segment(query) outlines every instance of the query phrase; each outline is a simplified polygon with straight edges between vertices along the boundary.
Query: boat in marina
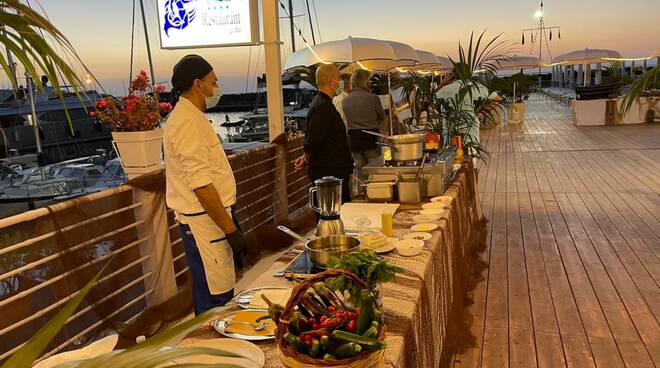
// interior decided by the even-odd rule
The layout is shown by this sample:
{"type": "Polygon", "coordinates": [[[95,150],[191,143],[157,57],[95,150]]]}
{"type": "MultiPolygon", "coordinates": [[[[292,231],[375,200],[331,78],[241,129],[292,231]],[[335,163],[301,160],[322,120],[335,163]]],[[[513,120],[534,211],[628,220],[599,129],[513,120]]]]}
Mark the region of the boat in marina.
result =
{"type": "Polygon", "coordinates": [[[47,88],[45,92],[35,93],[35,110],[38,127],[38,137],[35,132],[30,100],[24,97],[25,92],[9,90],[0,91],[0,160],[11,163],[17,163],[23,167],[36,166],[37,136],[40,141],[43,157],[43,164],[49,164],[92,155],[99,149],[112,151],[111,132],[107,126],[89,117],[88,112],[93,110],[93,103],[104,96],[95,91],[88,91],[78,96],[70,92],[63,92],[63,98],[59,98],[52,88],[47,88]],[[71,127],[66,115],[67,110],[71,121],[71,127]]]}

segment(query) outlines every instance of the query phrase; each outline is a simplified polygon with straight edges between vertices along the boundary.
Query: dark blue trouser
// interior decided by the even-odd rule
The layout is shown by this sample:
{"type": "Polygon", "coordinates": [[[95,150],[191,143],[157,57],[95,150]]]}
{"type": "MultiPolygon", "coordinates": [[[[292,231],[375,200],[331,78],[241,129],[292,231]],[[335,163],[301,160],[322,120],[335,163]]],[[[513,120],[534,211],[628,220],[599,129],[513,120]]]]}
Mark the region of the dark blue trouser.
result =
{"type": "MultiPolygon", "coordinates": [[[[230,290],[226,293],[214,295],[210,293],[203,264],[199,250],[189,225],[180,224],[180,231],[188,265],[192,278],[192,286],[193,302],[195,315],[198,315],[210,309],[224,305],[232,299],[234,295],[234,289],[230,290]]],[[[238,222],[236,219],[235,213],[232,208],[233,218],[238,228],[238,222]]],[[[241,262],[237,267],[243,267],[241,262]]]]}

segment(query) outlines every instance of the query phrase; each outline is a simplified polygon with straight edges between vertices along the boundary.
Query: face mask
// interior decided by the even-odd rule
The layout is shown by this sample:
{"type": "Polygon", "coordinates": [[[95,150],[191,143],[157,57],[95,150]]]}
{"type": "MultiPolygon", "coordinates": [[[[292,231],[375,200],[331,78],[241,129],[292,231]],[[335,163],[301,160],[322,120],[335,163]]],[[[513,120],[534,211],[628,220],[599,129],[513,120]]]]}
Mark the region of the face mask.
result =
{"type": "MultiPolygon", "coordinates": [[[[220,88],[219,86],[217,87],[212,87],[212,95],[210,96],[205,96],[205,101],[207,110],[208,109],[214,107],[217,105],[222,95],[222,93],[220,88]]],[[[202,81],[203,83],[208,85],[206,82],[202,81]]]]}

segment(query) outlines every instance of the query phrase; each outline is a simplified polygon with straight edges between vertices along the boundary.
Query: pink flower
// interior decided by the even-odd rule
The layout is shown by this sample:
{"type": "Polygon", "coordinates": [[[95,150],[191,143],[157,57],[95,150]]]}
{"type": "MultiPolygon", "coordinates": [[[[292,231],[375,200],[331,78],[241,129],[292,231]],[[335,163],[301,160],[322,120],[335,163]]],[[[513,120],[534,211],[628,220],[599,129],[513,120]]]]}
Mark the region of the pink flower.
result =
{"type": "Polygon", "coordinates": [[[95,111],[91,111],[90,113],[89,111],[89,115],[91,118],[95,118],[97,117],[97,113],[95,111]]]}
{"type": "Polygon", "coordinates": [[[165,111],[169,111],[173,108],[171,104],[166,102],[161,102],[160,105],[160,109],[165,111]]]}
{"type": "Polygon", "coordinates": [[[137,78],[140,80],[145,80],[147,79],[147,75],[146,72],[147,71],[141,70],[137,78]]]}
{"type": "Polygon", "coordinates": [[[154,93],[158,93],[159,94],[165,92],[166,88],[165,86],[161,84],[156,84],[158,85],[154,85],[153,88],[154,93]]]}
{"type": "Polygon", "coordinates": [[[127,104],[126,108],[128,111],[132,111],[136,109],[137,105],[138,104],[133,101],[131,101],[127,104]]]}

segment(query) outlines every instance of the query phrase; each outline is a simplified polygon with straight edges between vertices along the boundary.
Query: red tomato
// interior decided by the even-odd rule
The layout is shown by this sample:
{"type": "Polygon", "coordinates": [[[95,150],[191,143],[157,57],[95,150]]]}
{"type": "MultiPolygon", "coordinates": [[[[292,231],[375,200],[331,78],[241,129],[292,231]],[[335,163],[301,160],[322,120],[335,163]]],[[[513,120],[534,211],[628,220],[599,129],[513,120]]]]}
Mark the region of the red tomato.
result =
{"type": "Polygon", "coordinates": [[[338,310],[340,311],[337,311],[335,315],[338,317],[342,318],[345,317],[345,313],[347,313],[343,310],[338,310]]]}
{"type": "Polygon", "coordinates": [[[347,330],[350,332],[355,332],[357,327],[357,324],[355,320],[351,320],[347,325],[347,330]]]}
{"type": "Polygon", "coordinates": [[[313,330],[317,330],[321,328],[321,325],[320,324],[315,322],[316,323],[312,324],[312,328],[313,330]]]}
{"type": "Polygon", "coordinates": [[[321,324],[328,319],[328,317],[324,315],[320,317],[320,322],[321,324]]]}
{"type": "Polygon", "coordinates": [[[328,309],[329,312],[334,313],[336,310],[337,309],[333,306],[329,306],[328,309]]]}
{"type": "Polygon", "coordinates": [[[356,308],[355,311],[355,312],[358,316],[360,313],[360,308],[356,308]]]}
{"type": "Polygon", "coordinates": [[[317,322],[315,318],[311,318],[310,320],[309,318],[309,323],[312,325],[316,324],[317,322]]]}

